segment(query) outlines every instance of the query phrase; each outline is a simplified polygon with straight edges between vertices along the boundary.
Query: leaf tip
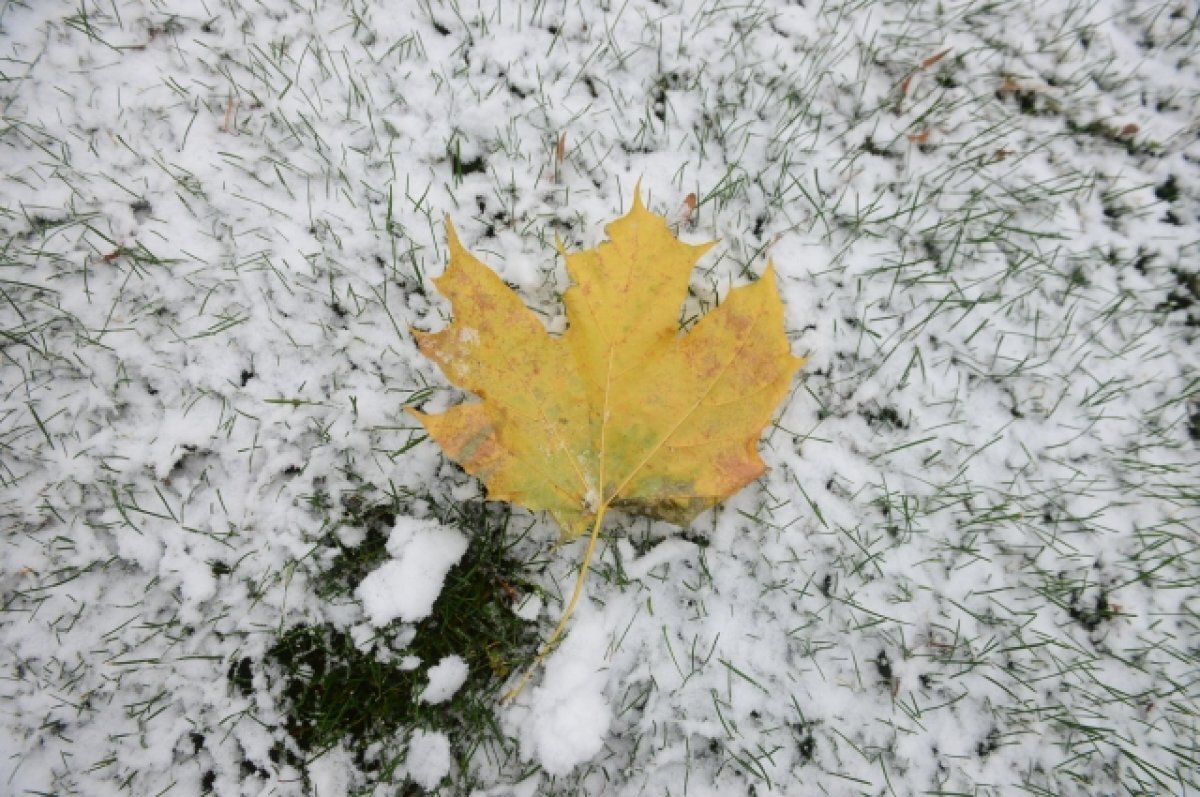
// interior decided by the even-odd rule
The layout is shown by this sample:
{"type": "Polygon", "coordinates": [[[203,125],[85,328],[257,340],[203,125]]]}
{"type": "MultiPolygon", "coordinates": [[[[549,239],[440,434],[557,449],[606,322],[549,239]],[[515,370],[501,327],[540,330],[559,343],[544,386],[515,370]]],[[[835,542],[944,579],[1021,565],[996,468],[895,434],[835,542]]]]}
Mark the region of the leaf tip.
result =
{"type": "Polygon", "coordinates": [[[446,231],[448,243],[452,252],[463,249],[461,243],[449,214],[444,214],[444,223],[446,231]]]}
{"type": "Polygon", "coordinates": [[[409,325],[408,330],[419,350],[424,351],[425,340],[428,336],[428,333],[410,326],[409,325]]]}

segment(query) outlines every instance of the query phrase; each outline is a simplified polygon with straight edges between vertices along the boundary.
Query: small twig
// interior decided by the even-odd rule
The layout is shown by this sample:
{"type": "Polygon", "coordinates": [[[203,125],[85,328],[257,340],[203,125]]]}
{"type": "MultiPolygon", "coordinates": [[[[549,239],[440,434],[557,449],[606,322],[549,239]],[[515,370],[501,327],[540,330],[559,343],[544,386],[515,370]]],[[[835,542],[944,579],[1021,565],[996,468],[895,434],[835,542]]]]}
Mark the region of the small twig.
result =
{"type": "Polygon", "coordinates": [[[233,97],[232,92],[230,92],[227,99],[227,105],[224,120],[222,126],[222,131],[228,134],[232,134],[235,130],[237,104],[233,97]]]}
{"type": "Polygon", "coordinates": [[[555,152],[554,167],[554,179],[556,183],[561,182],[562,174],[562,165],[564,160],[567,140],[567,132],[563,130],[558,139],[555,152]]]}

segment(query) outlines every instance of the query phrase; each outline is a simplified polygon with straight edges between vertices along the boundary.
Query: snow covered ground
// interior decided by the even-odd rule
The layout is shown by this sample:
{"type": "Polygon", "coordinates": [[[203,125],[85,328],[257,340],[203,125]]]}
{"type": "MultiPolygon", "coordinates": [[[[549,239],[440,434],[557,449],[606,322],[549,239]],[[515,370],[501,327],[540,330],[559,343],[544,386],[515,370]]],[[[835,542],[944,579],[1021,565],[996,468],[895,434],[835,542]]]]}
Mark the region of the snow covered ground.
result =
{"type": "MultiPolygon", "coordinates": [[[[1200,20],[1195,3],[1056,0],[1026,3],[745,0],[488,0],[397,2],[0,0],[0,793],[18,795],[378,795],[440,789],[443,794],[1182,794],[1200,791],[1200,77],[1200,20]],[[463,399],[416,350],[407,327],[441,328],[449,311],[428,280],[445,266],[443,217],[556,328],[565,278],[554,244],[595,246],[641,179],[649,203],[692,241],[723,239],[695,275],[692,314],[775,263],[794,351],[811,359],[760,445],[770,472],[685,531],[628,517],[610,519],[587,594],[563,643],[519,699],[470,716],[494,738],[471,746],[442,722],[487,651],[414,655],[414,631],[478,540],[437,507],[478,508],[483,489],[421,438],[404,405],[438,410],[463,399]],[[413,718],[364,752],[348,740],[307,750],[288,729],[289,698],[270,652],[291,628],[338,628],[367,659],[413,674],[413,718]],[[383,562],[331,599],[320,574],[371,538],[344,518],[348,507],[388,500],[400,511],[384,523],[383,562]]],[[[496,610],[548,635],[574,579],[582,542],[556,547],[552,520],[514,511],[512,550],[530,566],[500,583],[496,610]]],[[[496,691],[518,674],[496,665],[496,691]]]]}

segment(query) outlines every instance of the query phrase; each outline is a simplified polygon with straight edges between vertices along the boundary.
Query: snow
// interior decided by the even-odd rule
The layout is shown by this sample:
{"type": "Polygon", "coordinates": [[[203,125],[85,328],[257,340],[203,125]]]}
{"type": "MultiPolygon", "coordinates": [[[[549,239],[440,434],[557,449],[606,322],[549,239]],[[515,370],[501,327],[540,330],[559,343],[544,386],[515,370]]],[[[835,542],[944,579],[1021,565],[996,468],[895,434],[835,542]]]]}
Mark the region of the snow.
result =
{"type": "MultiPolygon", "coordinates": [[[[1158,794],[1200,790],[1196,761],[1198,538],[1200,144],[1195,137],[1200,38],[1192,6],[1128,0],[1023,4],[660,0],[425,4],[347,3],[48,0],[0,4],[0,794],[391,794],[382,771],[446,793],[537,794],[1158,794]],[[568,284],[556,240],[572,251],[597,244],[640,180],[647,203],[689,242],[721,241],[698,266],[681,318],[692,318],[773,264],[794,353],[809,360],[759,446],[769,472],[685,530],[610,512],[584,598],[566,636],[516,701],[492,707],[501,748],[461,746],[443,701],[468,694],[488,651],[413,652],[449,572],[476,542],[433,507],[476,507],[485,490],[422,437],[406,406],[437,414],[466,400],[418,350],[408,329],[444,330],[450,307],[433,282],[446,266],[445,215],[466,246],[520,291],[550,330],[566,329],[559,297],[568,284]],[[281,634],[302,625],[333,627],[365,654],[409,673],[416,715],[363,757],[345,740],[316,758],[288,733],[287,695],[267,655],[281,634]],[[386,559],[337,598],[320,578],[339,550],[374,546],[387,534],[386,559]],[[397,496],[406,507],[379,527],[340,522],[347,507],[397,496]]],[[[498,606],[549,634],[571,592],[585,540],[558,545],[553,520],[514,508],[510,540],[534,588],[498,606]]]]}
{"type": "Polygon", "coordinates": [[[608,676],[604,666],[606,642],[602,618],[585,612],[580,613],[571,633],[546,662],[544,678],[532,691],[525,708],[519,711],[525,718],[519,719],[522,756],[537,762],[550,775],[565,775],[578,765],[593,758],[604,745],[613,717],[612,709],[604,694],[608,676]]]}
{"type": "Polygon", "coordinates": [[[440,592],[447,573],[466,552],[468,541],[458,530],[440,525],[434,521],[402,518],[397,521],[387,542],[387,550],[394,558],[367,576],[356,591],[371,622],[378,628],[398,619],[404,622],[415,622],[429,616],[440,592]]]}
{"type": "Polygon", "coordinates": [[[540,596],[531,593],[525,596],[517,606],[513,609],[515,615],[524,620],[531,622],[537,618],[543,607],[543,603],[540,596]]]}
{"type": "Polygon", "coordinates": [[[467,679],[469,672],[467,662],[458,655],[451,655],[443,658],[435,665],[428,670],[428,683],[417,698],[422,702],[434,704],[442,703],[448,700],[454,695],[467,679]]]}
{"type": "Polygon", "coordinates": [[[334,748],[310,763],[307,772],[312,785],[314,797],[344,797],[350,793],[350,789],[354,785],[352,759],[351,753],[343,748],[334,748]]]}
{"type": "Polygon", "coordinates": [[[450,771],[451,761],[450,745],[448,737],[444,733],[419,729],[413,733],[409,743],[409,749],[405,764],[408,777],[428,791],[436,788],[439,783],[450,771]]]}

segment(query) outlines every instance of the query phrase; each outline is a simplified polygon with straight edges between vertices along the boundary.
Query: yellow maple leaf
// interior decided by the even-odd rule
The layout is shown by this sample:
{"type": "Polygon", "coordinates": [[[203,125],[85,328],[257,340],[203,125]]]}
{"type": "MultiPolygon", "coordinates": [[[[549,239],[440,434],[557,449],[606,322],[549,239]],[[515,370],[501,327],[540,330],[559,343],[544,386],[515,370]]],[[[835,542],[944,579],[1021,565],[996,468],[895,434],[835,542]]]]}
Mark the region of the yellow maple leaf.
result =
{"type": "Polygon", "coordinates": [[[480,398],[435,416],[409,409],[448,456],[485,483],[489,497],[552,513],[568,540],[592,529],[575,592],[539,661],[557,640],[578,599],[605,512],[613,507],[686,525],[698,514],[757,478],[766,469],[756,450],[757,440],[804,359],[793,356],[784,333],[783,310],[770,265],[759,281],[737,289],[685,334],[677,322],[694,264],[714,244],[690,245],[675,239],[663,218],[646,210],[636,190],[632,210],[606,227],[609,239],[594,249],[565,255],[572,286],[563,295],[569,326],[564,336],[552,336],[512,290],[462,246],[447,219],[451,263],[435,284],[451,303],[455,320],[437,334],[414,331],[420,350],[439,365],[449,380],[480,398]]]}

